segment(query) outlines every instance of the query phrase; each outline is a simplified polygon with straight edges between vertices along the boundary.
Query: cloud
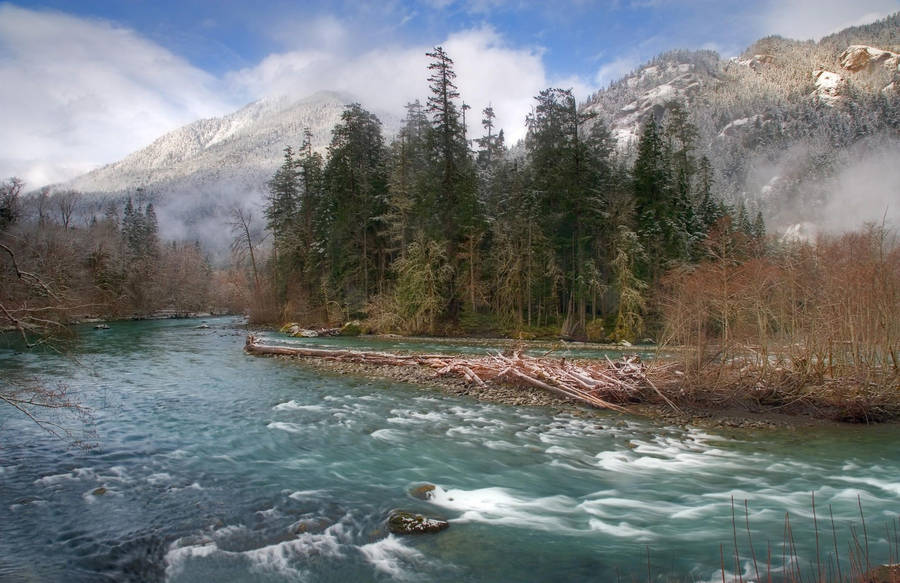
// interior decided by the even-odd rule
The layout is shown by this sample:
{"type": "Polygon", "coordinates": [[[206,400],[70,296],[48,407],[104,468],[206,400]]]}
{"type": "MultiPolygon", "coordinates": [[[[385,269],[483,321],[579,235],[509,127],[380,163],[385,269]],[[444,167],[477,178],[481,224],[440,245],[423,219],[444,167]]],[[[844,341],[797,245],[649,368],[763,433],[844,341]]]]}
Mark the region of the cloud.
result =
{"type": "Polygon", "coordinates": [[[760,36],[775,34],[799,40],[816,39],[848,27],[872,22],[896,12],[900,6],[896,0],[857,0],[851,3],[844,0],[767,0],[757,19],[760,36]]]}
{"type": "Polygon", "coordinates": [[[637,54],[629,54],[614,58],[614,59],[601,65],[594,75],[594,83],[600,87],[605,87],[611,83],[620,79],[638,67],[645,59],[641,59],[637,54]]]}
{"type": "Polygon", "coordinates": [[[21,175],[31,188],[70,178],[102,163],[112,162],[152,141],[164,133],[199,118],[222,114],[237,106],[221,97],[217,79],[133,31],[105,21],[82,19],[57,12],[28,10],[0,3],[0,87],[0,123],[5,137],[0,143],[0,176],[21,175]]]}
{"type": "Polygon", "coordinates": [[[826,202],[822,211],[822,224],[827,231],[838,232],[859,228],[866,222],[879,224],[883,221],[894,228],[900,227],[900,205],[896,196],[900,189],[900,167],[895,163],[900,157],[900,141],[889,140],[882,144],[864,142],[851,149],[847,158],[852,162],[840,170],[830,183],[824,187],[826,202]]]}
{"type": "MultiPolygon", "coordinates": [[[[235,89],[257,98],[272,95],[304,96],[322,90],[331,90],[349,94],[373,111],[401,115],[404,104],[415,99],[425,100],[428,94],[427,67],[429,60],[425,54],[432,46],[392,46],[357,52],[335,48],[331,50],[300,50],[270,55],[258,65],[228,74],[227,81],[235,89]]],[[[524,119],[530,109],[533,97],[548,84],[540,49],[509,47],[492,27],[484,26],[449,35],[442,44],[455,63],[457,82],[462,98],[473,109],[468,120],[470,135],[480,135],[480,111],[491,103],[497,116],[497,123],[513,141],[524,136],[524,119]]]]}

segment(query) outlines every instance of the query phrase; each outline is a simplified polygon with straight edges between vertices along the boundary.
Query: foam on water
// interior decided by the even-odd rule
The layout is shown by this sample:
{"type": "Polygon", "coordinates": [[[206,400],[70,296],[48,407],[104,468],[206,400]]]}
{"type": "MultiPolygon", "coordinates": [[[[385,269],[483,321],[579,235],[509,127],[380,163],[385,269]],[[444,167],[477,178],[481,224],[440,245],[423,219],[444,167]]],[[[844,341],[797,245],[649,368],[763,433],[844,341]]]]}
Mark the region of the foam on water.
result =
{"type": "Polygon", "coordinates": [[[372,432],[370,437],[383,441],[395,443],[404,442],[406,434],[399,430],[387,428],[383,428],[372,432]]]}
{"type": "Polygon", "coordinates": [[[651,531],[646,529],[636,528],[632,526],[627,522],[622,521],[617,524],[608,523],[598,518],[590,518],[589,523],[590,529],[594,531],[598,531],[615,537],[631,539],[637,541],[649,541],[657,536],[651,531]]]}
{"type": "Polygon", "coordinates": [[[573,522],[577,509],[577,501],[564,495],[533,498],[517,495],[510,490],[498,487],[491,487],[472,490],[452,489],[446,490],[437,485],[430,500],[432,504],[461,513],[459,517],[451,520],[458,522],[480,522],[540,530],[567,531],[578,530],[573,522]]]}
{"type": "Polygon", "coordinates": [[[391,535],[379,541],[360,546],[359,550],[366,560],[373,565],[376,571],[386,574],[396,580],[407,580],[417,576],[413,569],[426,561],[425,556],[417,550],[404,544],[399,538],[391,535]]]}
{"type": "Polygon", "coordinates": [[[288,495],[289,498],[296,500],[303,500],[314,499],[325,492],[324,490],[305,490],[303,491],[295,491],[288,495]]]}
{"type": "Polygon", "coordinates": [[[423,412],[407,409],[392,409],[390,412],[394,417],[388,419],[389,422],[424,423],[441,423],[448,420],[448,416],[442,412],[434,411],[423,412]]]}
{"type": "Polygon", "coordinates": [[[161,472],[159,473],[155,473],[147,476],[146,481],[152,485],[157,485],[165,483],[168,483],[172,481],[172,477],[169,473],[165,472],[161,472]]]}
{"type": "Polygon", "coordinates": [[[520,450],[522,446],[503,440],[490,440],[483,442],[484,446],[490,449],[499,450],[511,451],[520,450]]]}
{"type": "Polygon", "coordinates": [[[298,575],[300,572],[297,567],[301,560],[311,556],[337,558],[342,556],[340,543],[335,536],[326,532],[321,534],[302,533],[295,539],[278,543],[247,551],[242,553],[258,568],[265,570],[271,570],[290,575],[298,575]]]}
{"type": "Polygon", "coordinates": [[[219,550],[215,542],[211,541],[207,541],[193,545],[179,546],[179,541],[175,541],[170,547],[164,557],[166,578],[170,580],[183,572],[185,566],[191,559],[209,557],[219,550]]]}
{"type": "Polygon", "coordinates": [[[297,424],[284,422],[270,422],[266,427],[270,429],[275,429],[291,433],[301,433],[304,431],[303,427],[297,424]]]}
{"type": "Polygon", "coordinates": [[[83,468],[76,468],[67,473],[48,475],[34,481],[34,484],[40,486],[53,486],[67,481],[76,480],[84,480],[86,479],[95,480],[97,476],[93,469],[89,467],[83,468]]]}
{"type": "Polygon", "coordinates": [[[195,574],[207,572],[209,568],[202,563],[221,567],[244,564],[252,571],[275,574],[288,580],[304,580],[314,576],[310,571],[311,564],[327,570],[330,563],[337,565],[349,558],[356,556],[369,565],[375,574],[385,575],[394,580],[406,580],[419,577],[437,564],[436,560],[427,558],[422,552],[405,544],[403,539],[392,535],[362,545],[359,541],[359,525],[348,513],[339,521],[319,533],[302,532],[283,540],[253,546],[254,530],[238,524],[217,529],[207,535],[183,537],[171,544],[165,556],[166,575],[169,581],[187,573],[195,574]]]}
{"type": "Polygon", "coordinates": [[[192,561],[207,560],[218,562],[225,560],[237,560],[248,563],[251,569],[276,572],[295,578],[302,574],[301,565],[311,556],[335,559],[343,557],[342,526],[339,522],[320,533],[300,533],[286,540],[251,548],[234,550],[234,540],[239,541],[238,546],[246,545],[246,540],[252,540],[252,532],[240,525],[227,526],[212,532],[209,537],[190,537],[179,539],[172,543],[164,558],[167,578],[171,579],[185,571],[192,561]]]}
{"type": "Polygon", "coordinates": [[[686,520],[695,520],[705,516],[715,516],[720,513],[720,509],[729,508],[730,506],[723,503],[710,503],[706,504],[694,504],[675,511],[670,515],[670,519],[677,520],[681,519],[686,520]]]}
{"type": "Polygon", "coordinates": [[[272,410],[281,411],[301,411],[324,412],[326,408],[320,405],[307,405],[299,403],[294,400],[290,400],[290,401],[276,405],[272,410]]]}
{"type": "Polygon", "coordinates": [[[900,480],[896,481],[890,481],[882,480],[877,478],[865,477],[835,476],[834,479],[850,483],[869,485],[889,493],[896,497],[900,497],[900,480]]]}

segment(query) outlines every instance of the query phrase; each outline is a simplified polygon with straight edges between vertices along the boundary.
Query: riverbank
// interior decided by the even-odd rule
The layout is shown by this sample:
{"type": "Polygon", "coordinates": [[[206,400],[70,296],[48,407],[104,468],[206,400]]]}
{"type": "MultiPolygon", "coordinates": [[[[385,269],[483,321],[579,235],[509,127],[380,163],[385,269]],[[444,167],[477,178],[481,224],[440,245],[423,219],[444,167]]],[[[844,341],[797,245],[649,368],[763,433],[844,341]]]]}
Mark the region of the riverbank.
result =
{"type": "MultiPolygon", "coordinates": [[[[486,379],[480,383],[461,377],[447,376],[434,369],[423,366],[401,366],[329,359],[312,356],[277,356],[329,374],[385,379],[427,387],[450,395],[467,397],[481,402],[520,406],[545,407],[581,416],[608,415],[606,411],[588,407],[576,400],[535,387],[486,379]]],[[[814,426],[839,426],[843,423],[821,413],[815,406],[796,403],[794,407],[753,410],[734,401],[723,402],[718,406],[710,405],[710,399],[700,402],[692,392],[689,399],[676,399],[681,389],[675,386],[666,386],[665,393],[677,400],[671,404],[659,401],[647,400],[622,404],[627,414],[660,420],[674,425],[713,428],[769,429],[780,428],[802,428],[814,426]]]]}

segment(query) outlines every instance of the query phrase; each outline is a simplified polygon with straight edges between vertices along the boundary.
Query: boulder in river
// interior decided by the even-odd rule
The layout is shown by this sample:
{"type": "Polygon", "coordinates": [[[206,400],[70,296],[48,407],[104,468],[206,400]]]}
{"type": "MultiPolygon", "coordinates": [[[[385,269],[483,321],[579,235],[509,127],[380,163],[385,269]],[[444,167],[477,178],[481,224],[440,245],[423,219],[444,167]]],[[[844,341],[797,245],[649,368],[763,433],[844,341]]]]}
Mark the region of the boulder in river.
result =
{"type": "Polygon", "coordinates": [[[423,484],[410,489],[409,493],[414,497],[421,500],[428,500],[434,498],[434,491],[436,486],[432,484],[423,484]]]}
{"type": "Polygon", "coordinates": [[[393,510],[388,517],[388,528],[391,533],[398,534],[423,534],[439,532],[449,527],[449,523],[442,520],[426,517],[422,515],[400,510],[393,510]]]}

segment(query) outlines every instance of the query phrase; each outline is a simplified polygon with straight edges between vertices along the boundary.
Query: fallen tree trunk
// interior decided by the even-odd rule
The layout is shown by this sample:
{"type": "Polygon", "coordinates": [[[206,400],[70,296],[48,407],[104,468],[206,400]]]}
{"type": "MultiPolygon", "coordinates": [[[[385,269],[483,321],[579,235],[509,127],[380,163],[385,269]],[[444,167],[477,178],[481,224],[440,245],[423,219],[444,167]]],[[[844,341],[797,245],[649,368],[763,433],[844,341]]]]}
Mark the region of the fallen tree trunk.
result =
{"type": "Polygon", "coordinates": [[[485,385],[487,381],[535,387],[593,407],[625,412],[625,408],[618,403],[633,401],[647,388],[651,388],[668,403],[675,408],[646,377],[644,365],[634,358],[617,361],[575,364],[562,359],[536,358],[514,352],[510,355],[497,354],[465,357],[439,354],[407,355],[368,351],[266,345],[258,343],[255,336],[249,335],[245,347],[247,353],[259,355],[275,355],[305,357],[377,365],[406,366],[422,366],[433,368],[438,376],[453,374],[479,385],[485,385]]]}

